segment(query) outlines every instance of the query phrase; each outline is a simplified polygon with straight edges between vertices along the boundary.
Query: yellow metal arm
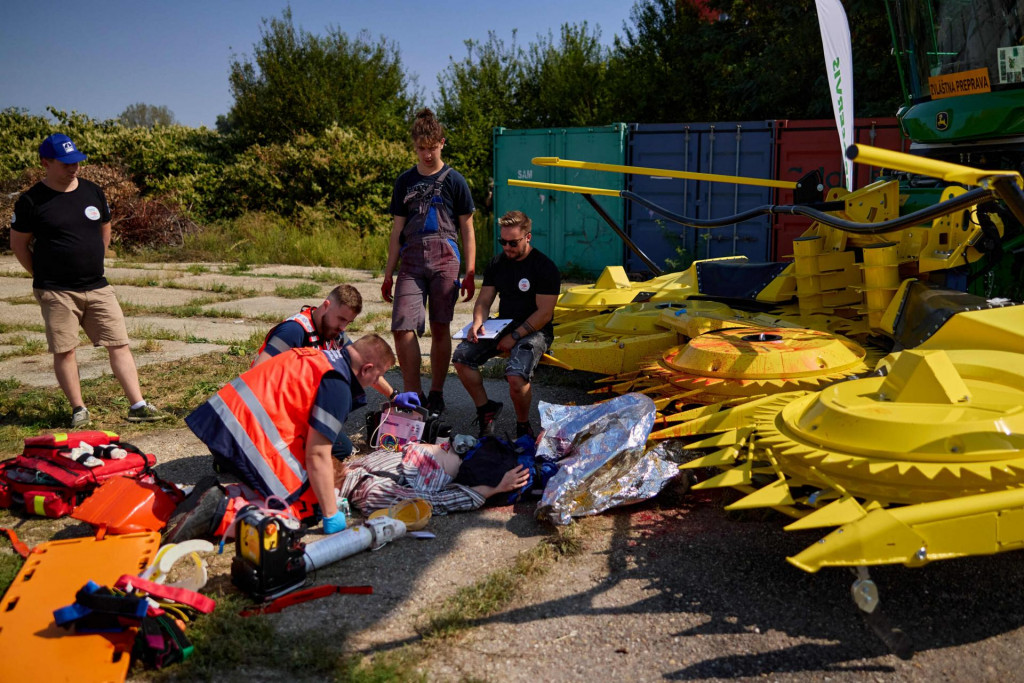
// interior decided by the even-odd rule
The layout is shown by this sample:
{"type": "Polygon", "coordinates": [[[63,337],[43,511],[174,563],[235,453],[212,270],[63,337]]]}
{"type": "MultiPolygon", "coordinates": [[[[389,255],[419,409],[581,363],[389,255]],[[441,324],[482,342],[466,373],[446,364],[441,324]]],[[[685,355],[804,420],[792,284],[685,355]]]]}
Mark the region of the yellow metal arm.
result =
{"type": "Polygon", "coordinates": [[[586,194],[609,196],[617,197],[621,196],[621,191],[605,188],[598,188],[529,181],[509,179],[508,184],[512,186],[528,187],[532,188],[586,194]]]}
{"type": "Polygon", "coordinates": [[[787,189],[795,189],[797,184],[794,182],[724,175],[682,171],[644,167],[567,160],[563,160],[557,157],[536,157],[531,160],[534,165],[633,174],[672,178],[676,178],[749,185],[787,189]]]}
{"type": "Polygon", "coordinates": [[[970,167],[865,145],[855,144],[847,148],[847,157],[858,163],[925,175],[951,182],[983,187],[988,187],[994,179],[1007,178],[1013,179],[1020,186],[1024,186],[1020,174],[1014,171],[998,171],[977,169],[970,167]]]}

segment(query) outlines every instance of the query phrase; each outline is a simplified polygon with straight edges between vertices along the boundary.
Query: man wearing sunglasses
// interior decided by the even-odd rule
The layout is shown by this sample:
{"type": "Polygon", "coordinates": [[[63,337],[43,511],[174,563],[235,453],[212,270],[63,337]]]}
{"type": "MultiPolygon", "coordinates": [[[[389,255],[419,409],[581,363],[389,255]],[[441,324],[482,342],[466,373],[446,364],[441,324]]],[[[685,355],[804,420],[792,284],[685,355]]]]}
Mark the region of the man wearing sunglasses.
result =
{"type": "Polygon", "coordinates": [[[479,368],[487,360],[501,353],[509,353],[505,374],[517,420],[516,436],[534,435],[530,417],[532,398],[531,382],[534,371],[553,340],[552,320],[555,304],[560,292],[560,273],[553,261],[531,245],[531,221],[522,211],[510,211],[499,219],[501,253],[494,257],[486,269],[482,286],[474,307],[473,323],[463,342],[455,350],[452,361],[460,379],[476,406],[480,437],[493,432],[493,423],[504,404],[488,399],[479,368]],[[513,321],[496,339],[483,339],[479,337],[496,296],[500,297],[498,317],[513,321]]]}

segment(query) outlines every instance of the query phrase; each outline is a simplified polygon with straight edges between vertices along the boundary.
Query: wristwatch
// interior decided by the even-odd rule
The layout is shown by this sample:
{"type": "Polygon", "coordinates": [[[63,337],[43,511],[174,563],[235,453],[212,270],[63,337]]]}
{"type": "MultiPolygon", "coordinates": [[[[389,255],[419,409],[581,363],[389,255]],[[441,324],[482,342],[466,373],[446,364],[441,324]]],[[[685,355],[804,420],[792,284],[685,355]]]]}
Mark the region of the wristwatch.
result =
{"type": "Polygon", "coordinates": [[[522,336],[518,331],[518,329],[516,329],[511,332],[511,336],[515,342],[517,342],[521,340],[522,336]]]}

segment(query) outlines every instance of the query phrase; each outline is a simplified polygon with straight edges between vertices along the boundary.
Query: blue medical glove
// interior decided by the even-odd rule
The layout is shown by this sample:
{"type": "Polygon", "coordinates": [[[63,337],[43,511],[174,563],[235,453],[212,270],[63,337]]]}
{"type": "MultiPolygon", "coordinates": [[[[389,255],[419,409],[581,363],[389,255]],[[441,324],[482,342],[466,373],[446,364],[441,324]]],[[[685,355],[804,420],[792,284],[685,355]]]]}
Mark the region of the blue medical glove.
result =
{"type": "Polygon", "coordinates": [[[323,518],[323,529],[324,533],[329,535],[343,531],[346,527],[346,515],[340,510],[331,516],[323,518]]]}
{"type": "Polygon", "coordinates": [[[419,408],[421,405],[419,396],[417,392],[404,392],[396,395],[393,401],[398,407],[407,410],[413,410],[419,408]]]}

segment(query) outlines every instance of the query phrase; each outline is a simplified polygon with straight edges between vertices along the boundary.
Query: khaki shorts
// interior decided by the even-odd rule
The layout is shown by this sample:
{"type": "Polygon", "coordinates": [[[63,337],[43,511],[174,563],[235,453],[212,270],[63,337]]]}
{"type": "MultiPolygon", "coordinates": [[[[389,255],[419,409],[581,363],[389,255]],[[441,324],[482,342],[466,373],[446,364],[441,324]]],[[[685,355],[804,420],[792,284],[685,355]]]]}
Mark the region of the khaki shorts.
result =
{"type": "Polygon", "coordinates": [[[76,348],[79,343],[79,326],[83,329],[95,346],[113,347],[127,345],[129,341],[123,314],[112,287],[106,286],[99,289],[82,292],[33,289],[33,293],[40,305],[45,324],[48,349],[51,353],[65,353],[76,348]]]}

